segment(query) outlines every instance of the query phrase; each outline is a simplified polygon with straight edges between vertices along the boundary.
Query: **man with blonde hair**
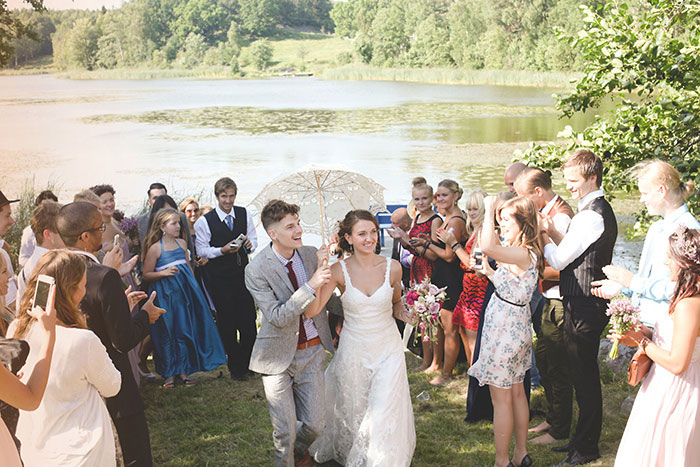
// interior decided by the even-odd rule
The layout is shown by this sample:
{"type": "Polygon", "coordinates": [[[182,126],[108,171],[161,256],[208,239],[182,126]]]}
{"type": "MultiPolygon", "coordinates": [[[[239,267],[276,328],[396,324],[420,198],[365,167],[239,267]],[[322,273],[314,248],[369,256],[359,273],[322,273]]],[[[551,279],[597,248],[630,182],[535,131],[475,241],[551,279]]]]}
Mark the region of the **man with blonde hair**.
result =
{"type": "Polygon", "coordinates": [[[603,171],[602,160],[589,150],[581,149],[570,155],[563,166],[564,178],[573,199],[578,200],[578,212],[572,219],[566,234],[562,235],[555,227],[553,222],[543,222],[546,228],[544,254],[547,261],[553,268],[560,271],[560,292],[563,298],[564,312],[563,326],[566,350],[571,378],[579,408],[579,416],[574,435],[568,444],[553,449],[559,452],[568,452],[567,457],[559,464],[584,465],[600,457],[598,444],[602,427],[602,393],[597,356],[601,335],[609,320],[606,314],[607,301],[593,295],[591,291],[592,282],[605,278],[602,268],[611,262],[613,250],[617,235],[617,222],[612,208],[605,198],[601,188],[603,171]]]}

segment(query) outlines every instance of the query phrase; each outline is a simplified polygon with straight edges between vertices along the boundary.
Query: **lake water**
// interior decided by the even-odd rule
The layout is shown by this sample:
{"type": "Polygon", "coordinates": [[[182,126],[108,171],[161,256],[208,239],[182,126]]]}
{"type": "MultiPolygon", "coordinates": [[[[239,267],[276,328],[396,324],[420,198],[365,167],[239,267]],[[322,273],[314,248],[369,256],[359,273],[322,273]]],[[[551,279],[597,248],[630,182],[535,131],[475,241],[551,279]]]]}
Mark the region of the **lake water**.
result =
{"type": "Polygon", "coordinates": [[[239,184],[239,203],[245,205],[273,178],[313,165],[333,165],[360,172],[384,186],[386,202],[407,202],[412,177],[423,175],[435,186],[441,178],[454,178],[467,189],[481,187],[492,194],[503,189],[502,173],[516,148],[524,149],[533,140],[553,140],[566,123],[581,129],[590,117],[562,122],[553,110],[553,89],[487,86],[454,86],[384,82],[325,81],[313,78],[250,80],[163,80],[75,81],[43,76],[0,76],[0,155],[3,161],[0,184],[8,196],[30,178],[42,189],[49,181],[58,187],[62,201],[92,184],[111,183],[117,191],[117,206],[130,215],[144,204],[147,186],[156,180],[165,183],[176,200],[192,195],[210,203],[214,180],[227,174],[239,184]]]}

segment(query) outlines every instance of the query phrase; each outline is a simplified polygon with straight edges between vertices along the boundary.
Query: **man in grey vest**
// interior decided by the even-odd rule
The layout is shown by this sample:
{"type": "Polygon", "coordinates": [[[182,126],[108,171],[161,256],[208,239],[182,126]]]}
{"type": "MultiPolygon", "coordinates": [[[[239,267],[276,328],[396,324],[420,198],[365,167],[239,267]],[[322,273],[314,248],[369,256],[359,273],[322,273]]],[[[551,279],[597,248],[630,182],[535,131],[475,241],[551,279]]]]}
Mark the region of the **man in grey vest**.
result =
{"type": "Polygon", "coordinates": [[[308,448],[325,426],[325,398],[323,369],[325,360],[324,348],[333,353],[333,345],[326,312],[322,312],[310,320],[301,315],[315,299],[315,293],[331,278],[327,250],[302,245],[302,231],[298,217],[299,207],[280,200],[272,200],[261,211],[261,222],[273,242],[255,257],[245,270],[245,282],[262,315],[260,330],[256,338],[250,363],[250,369],[263,375],[263,383],[272,421],[276,466],[312,466],[308,448]]]}
{"type": "Polygon", "coordinates": [[[617,235],[617,221],[610,205],[605,199],[601,187],[603,167],[601,159],[589,150],[581,149],[569,156],[563,166],[564,178],[574,200],[578,200],[578,212],[572,219],[566,234],[562,236],[554,226],[553,222],[543,221],[546,229],[544,254],[547,261],[553,268],[560,271],[560,292],[563,298],[564,312],[563,331],[571,379],[579,408],[579,416],[574,435],[568,444],[552,449],[559,452],[568,452],[567,456],[559,465],[584,465],[600,457],[598,445],[602,424],[602,395],[597,357],[601,334],[609,321],[606,313],[607,301],[593,296],[591,292],[591,282],[605,278],[602,268],[611,262],[613,250],[617,235]]]}

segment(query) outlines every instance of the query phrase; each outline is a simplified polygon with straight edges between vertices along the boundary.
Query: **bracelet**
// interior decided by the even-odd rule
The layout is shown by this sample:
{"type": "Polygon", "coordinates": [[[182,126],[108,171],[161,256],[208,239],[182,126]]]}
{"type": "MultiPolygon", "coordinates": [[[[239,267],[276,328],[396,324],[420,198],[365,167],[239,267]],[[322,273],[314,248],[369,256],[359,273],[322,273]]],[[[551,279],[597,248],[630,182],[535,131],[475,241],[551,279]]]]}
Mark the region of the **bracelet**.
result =
{"type": "Polygon", "coordinates": [[[430,246],[432,244],[431,240],[427,240],[427,242],[424,246],[425,249],[427,250],[430,246]]]}
{"type": "Polygon", "coordinates": [[[463,246],[458,242],[457,242],[451,246],[451,249],[455,251],[463,246]]]}

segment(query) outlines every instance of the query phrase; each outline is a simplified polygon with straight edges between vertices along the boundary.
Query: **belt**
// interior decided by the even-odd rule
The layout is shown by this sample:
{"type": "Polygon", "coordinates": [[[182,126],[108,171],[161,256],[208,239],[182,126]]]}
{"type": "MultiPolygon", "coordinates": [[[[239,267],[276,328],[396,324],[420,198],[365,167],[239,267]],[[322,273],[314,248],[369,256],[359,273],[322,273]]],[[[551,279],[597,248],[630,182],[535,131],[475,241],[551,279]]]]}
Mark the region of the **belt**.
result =
{"type": "Polygon", "coordinates": [[[311,339],[297,345],[297,350],[301,350],[310,347],[315,346],[321,344],[321,340],[320,337],[315,337],[311,339]]]}
{"type": "Polygon", "coordinates": [[[529,305],[529,303],[525,303],[523,304],[513,302],[508,300],[504,298],[500,295],[498,293],[495,289],[494,291],[494,294],[502,301],[508,304],[519,307],[525,307],[529,305]]]}

